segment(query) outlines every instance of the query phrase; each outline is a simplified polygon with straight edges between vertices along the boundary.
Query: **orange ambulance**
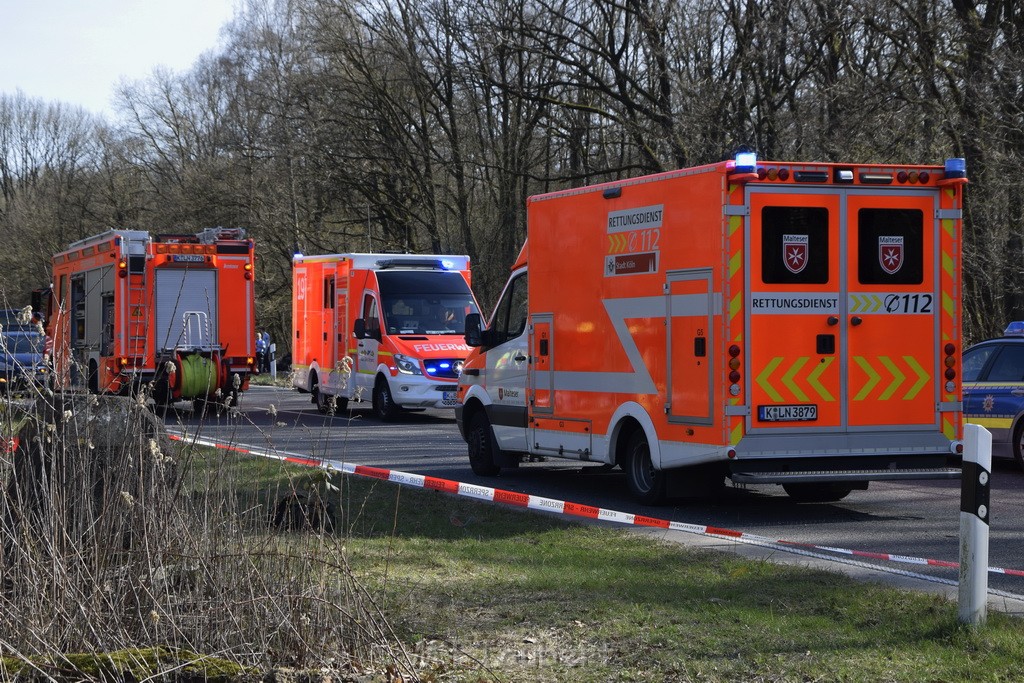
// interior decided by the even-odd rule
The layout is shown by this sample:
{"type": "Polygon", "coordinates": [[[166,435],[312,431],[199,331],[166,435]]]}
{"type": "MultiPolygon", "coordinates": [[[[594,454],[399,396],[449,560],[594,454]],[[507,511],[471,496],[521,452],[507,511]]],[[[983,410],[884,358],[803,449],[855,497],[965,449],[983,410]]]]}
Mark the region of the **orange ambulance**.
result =
{"type": "Polygon", "coordinates": [[[644,502],[659,502],[667,495],[710,490],[728,477],[737,484],[775,483],[799,500],[837,500],[872,480],[957,477],[962,435],[960,394],[962,189],[967,181],[962,158],[939,166],[766,162],[744,153],[731,161],[533,197],[528,200],[528,238],[486,329],[477,315],[467,320],[467,340],[473,347],[460,381],[457,417],[475,473],[490,476],[531,456],[567,458],[621,467],[633,494],[644,502]]]}
{"type": "Polygon", "coordinates": [[[468,256],[354,253],[319,255],[295,255],[293,259],[293,345],[292,383],[300,392],[308,392],[321,412],[344,410],[350,401],[368,401],[377,418],[389,421],[408,409],[455,408],[457,379],[469,349],[463,340],[466,315],[480,311],[471,290],[470,261],[468,256]]]}

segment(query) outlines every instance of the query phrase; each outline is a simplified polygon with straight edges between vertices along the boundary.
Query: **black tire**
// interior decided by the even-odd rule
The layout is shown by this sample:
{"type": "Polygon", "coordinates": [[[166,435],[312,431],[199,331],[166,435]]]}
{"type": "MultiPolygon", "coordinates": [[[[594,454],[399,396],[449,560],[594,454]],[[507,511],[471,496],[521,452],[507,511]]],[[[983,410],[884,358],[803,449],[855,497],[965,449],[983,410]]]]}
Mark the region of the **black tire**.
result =
{"type": "Polygon", "coordinates": [[[1014,459],[1020,469],[1024,469],[1024,418],[1018,422],[1014,430],[1013,441],[1013,453],[1014,459]]]}
{"type": "Polygon", "coordinates": [[[623,464],[627,477],[627,481],[630,492],[638,502],[650,505],[656,505],[662,503],[665,497],[667,474],[663,471],[656,470],[651,459],[649,444],[642,429],[637,429],[631,435],[627,444],[626,457],[623,464]]]}
{"type": "Polygon", "coordinates": [[[99,394],[99,372],[97,363],[93,361],[90,361],[87,379],[87,389],[90,394],[99,394]]]}
{"type": "Polygon", "coordinates": [[[374,416],[383,421],[389,421],[395,419],[403,410],[395,403],[387,380],[383,377],[378,377],[375,384],[372,397],[372,406],[374,416]]]}
{"type": "Polygon", "coordinates": [[[202,418],[207,416],[218,417],[228,411],[223,398],[198,397],[193,399],[193,411],[196,417],[202,418]]]}
{"type": "Polygon", "coordinates": [[[830,502],[836,502],[846,497],[854,488],[837,483],[823,482],[821,483],[804,483],[784,484],[783,489],[795,502],[821,503],[830,502]]]}
{"type": "Polygon", "coordinates": [[[320,392],[318,384],[314,384],[311,393],[312,395],[311,400],[317,408],[317,412],[321,414],[328,414],[328,401],[326,396],[320,392]]]}
{"type": "Polygon", "coordinates": [[[477,475],[488,477],[498,475],[501,469],[496,461],[497,449],[490,423],[484,411],[479,411],[471,418],[467,432],[468,455],[472,471],[477,475]]]}
{"type": "Polygon", "coordinates": [[[162,418],[166,417],[173,401],[173,395],[169,385],[168,379],[165,374],[160,376],[154,383],[152,396],[154,405],[154,410],[155,414],[162,418]]]}

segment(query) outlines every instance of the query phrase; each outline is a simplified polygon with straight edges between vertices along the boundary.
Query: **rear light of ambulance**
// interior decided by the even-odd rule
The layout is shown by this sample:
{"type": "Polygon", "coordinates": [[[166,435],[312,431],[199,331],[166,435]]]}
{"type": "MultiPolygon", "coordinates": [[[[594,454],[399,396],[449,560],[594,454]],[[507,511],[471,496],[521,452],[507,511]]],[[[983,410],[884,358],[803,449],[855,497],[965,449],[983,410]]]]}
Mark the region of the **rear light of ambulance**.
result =
{"type": "Polygon", "coordinates": [[[118,276],[122,278],[126,278],[128,273],[127,268],[128,265],[126,260],[122,259],[118,262],[118,276]]]}
{"type": "Polygon", "coordinates": [[[738,345],[734,344],[729,347],[728,351],[729,359],[728,363],[730,371],[728,377],[730,384],[729,391],[732,396],[738,396],[741,390],[740,386],[741,374],[739,370],[741,366],[741,362],[739,357],[741,350],[738,345]]]}
{"type": "Polygon", "coordinates": [[[957,377],[956,362],[957,364],[956,353],[957,350],[955,345],[951,343],[946,343],[943,349],[945,355],[944,360],[944,377],[947,381],[946,388],[947,393],[955,391],[955,385],[954,381],[957,377]]]}

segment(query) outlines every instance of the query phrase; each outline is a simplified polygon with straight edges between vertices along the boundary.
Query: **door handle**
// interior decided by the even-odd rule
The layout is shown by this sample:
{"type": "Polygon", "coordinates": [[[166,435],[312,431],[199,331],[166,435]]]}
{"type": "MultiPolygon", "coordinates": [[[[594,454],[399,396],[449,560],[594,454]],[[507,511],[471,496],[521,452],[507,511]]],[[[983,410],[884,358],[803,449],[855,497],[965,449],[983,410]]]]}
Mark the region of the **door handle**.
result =
{"type": "Polygon", "coordinates": [[[828,326],[834,326],[838,324],[840,319],[836,316],[829,316],[826,321],[828,326]]]}
{"type": "Polygon", "coordinates": [[[527,359],[527,357],[523,355],[518,355],[514,357],[514,360],[518,362],[525,362],[527,359]]]}
{"type": "Polygon", "coordinates": [[[863,321],[861,317],[859,316],[853,316],[850,321],[852,326],[859,326],[863,321]]]}

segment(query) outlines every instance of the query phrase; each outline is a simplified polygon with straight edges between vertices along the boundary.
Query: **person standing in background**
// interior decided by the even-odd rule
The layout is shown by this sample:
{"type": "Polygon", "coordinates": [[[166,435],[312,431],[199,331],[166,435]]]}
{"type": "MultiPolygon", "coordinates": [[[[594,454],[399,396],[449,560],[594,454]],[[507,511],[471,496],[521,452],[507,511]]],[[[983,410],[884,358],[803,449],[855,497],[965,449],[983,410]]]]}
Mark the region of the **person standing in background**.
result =
{"type": "Polygon", "coordinates": [[[258,372],[262,372],[265,365],[268,352],[268,345],[269,335],[265,333],[261,333],[257,331],[255,340],[256,352],[256,368],[258,372]]]}
{"type": "Polygon", "coordinates": [[[264,331],[262,334],[263,350],[262,360],[261,361],[259,367],[261,373],[270,373],[271,355],[272,344],[269,332],[264,331]]]}

